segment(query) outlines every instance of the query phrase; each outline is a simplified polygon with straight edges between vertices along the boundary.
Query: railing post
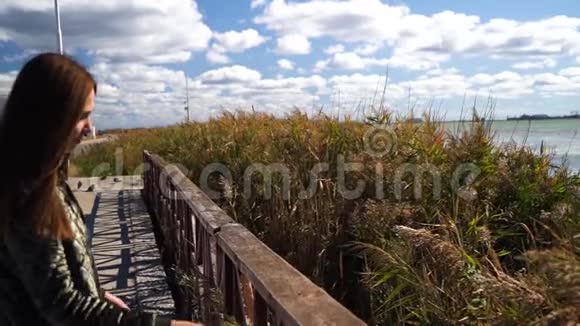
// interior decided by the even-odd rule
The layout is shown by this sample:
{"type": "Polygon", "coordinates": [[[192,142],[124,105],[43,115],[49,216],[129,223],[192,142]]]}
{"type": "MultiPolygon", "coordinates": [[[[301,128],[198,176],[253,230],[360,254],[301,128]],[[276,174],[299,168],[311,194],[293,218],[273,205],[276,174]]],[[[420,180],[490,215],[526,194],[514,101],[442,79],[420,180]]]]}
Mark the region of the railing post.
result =
{"type": "Polygon", "coordinates": [[[267,319],[268,315],[267,304],[260,294],[254,289],[254,326],[265,326],[269,323],[267,319]]]}
{"type": "Polygon", "coordinates": [[[218,276],[221,290],[224,297],[225,311],[225,315],[234,317],[237,322],[242,325],[246,325],[246,321],[243,312],[243,303],[242,303],[239,279],[239,273],[230,258],[223,253],[223,252],[218,245],[216,251],[218,259],[221,263],[222,268],[221,275],[218,276]]]}

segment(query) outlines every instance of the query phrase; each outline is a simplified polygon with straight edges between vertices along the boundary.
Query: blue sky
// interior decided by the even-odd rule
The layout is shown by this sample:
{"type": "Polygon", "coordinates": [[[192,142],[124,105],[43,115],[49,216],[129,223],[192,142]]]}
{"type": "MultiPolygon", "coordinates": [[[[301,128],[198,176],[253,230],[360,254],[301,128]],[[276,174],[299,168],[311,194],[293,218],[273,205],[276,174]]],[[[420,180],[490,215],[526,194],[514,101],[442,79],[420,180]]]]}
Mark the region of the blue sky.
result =
{"type": "MultiPolygon", "coordinates": [[[[76,57],[91,70],[100,84],[94,118],[97,128],[123,128],[173,124],[184,119],[185,78],[188,78],[191,114],[193,119],[204,120],[223,111],[254,109],[281,115],[297,107],[309,113],[323,107],[325,112],[335,114],[357,114],[377,104],[376,89],[382,89],[385,72],[390,72],[385,103],[395,111],[405,114],[411,105],[417,113],[434,104],[449,119],[459,118],[464,96],[469,103],[492,96],[496,101],[496,118],[529,113],[565,114],[580,109],[580,2],[571,0],[541,1],[442,1],[318,0],[298,1],[276,0],[229,1],[217,0],[143,0],[130,2],[119,0],[61,0],[62,24],[66,52],[76,57]]],[[[53,0],[3,0],[0,6],[0,97],[7,95],[18,70],[27,59],[36,53],[55,50],[53,0]]]]}

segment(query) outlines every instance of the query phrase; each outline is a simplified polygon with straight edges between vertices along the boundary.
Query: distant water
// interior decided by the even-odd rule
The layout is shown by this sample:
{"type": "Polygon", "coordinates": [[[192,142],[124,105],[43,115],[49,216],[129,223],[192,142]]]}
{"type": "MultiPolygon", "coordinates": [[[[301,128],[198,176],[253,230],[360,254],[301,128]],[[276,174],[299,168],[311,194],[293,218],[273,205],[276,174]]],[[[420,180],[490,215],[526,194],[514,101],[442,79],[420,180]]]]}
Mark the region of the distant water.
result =
{"type": "MultiPolygon", "coordinates": [[[[508,142],[512,141],[521,144],[526,144],[539,151],[542,141],[546,149],[550,152],[556,154],[554,163],[560,165],[565,158],[565,161],[570,168],[577,171],[580,170],[580,120],[574,119],[561,119],[556,120],[511,121],[490,121],[491,129],[495,133],[497,142],[508,142]]],[[[462,130],[469,127],[469,123],[455,122],[450,122],[446,124],[450,131],[462,130]]]]}

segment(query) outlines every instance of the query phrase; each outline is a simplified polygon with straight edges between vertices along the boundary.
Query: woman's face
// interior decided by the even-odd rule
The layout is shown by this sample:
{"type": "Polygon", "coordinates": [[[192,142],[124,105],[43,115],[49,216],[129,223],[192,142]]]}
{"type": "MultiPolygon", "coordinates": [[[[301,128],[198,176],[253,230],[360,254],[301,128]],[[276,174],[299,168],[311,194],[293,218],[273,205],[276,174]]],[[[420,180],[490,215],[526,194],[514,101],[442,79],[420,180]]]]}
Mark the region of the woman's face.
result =
{"type": "Polygon", "coordinates": [[[73,151],[76,146],[81,142],[83,137],[90,134],[91,130],[92,124],[90,120],[90,115],[94,108],[94,99],[95,95],[94,90],[91,90],[84,108],[80,118],[75,127],[73,132],[73,136],[68,148],[69,153],[73,151]]]}

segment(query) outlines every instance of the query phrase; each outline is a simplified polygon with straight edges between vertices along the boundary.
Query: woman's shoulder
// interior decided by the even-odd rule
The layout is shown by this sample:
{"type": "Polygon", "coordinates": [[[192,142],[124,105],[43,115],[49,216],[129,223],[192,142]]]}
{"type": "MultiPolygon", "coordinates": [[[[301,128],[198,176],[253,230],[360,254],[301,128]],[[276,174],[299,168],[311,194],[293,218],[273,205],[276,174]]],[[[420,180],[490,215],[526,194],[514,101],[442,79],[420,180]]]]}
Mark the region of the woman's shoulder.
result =
{"type": "Polygon", "coordinates": [[[58,196],[60,197],[61,201],[65,207],[67,214],[71,220],[78,219],[84,223],[85,221],[84,215],[80,206],[77,200],[69,186],[65,183],[61,184],[57,187],[58,191],[58,196]]]}

